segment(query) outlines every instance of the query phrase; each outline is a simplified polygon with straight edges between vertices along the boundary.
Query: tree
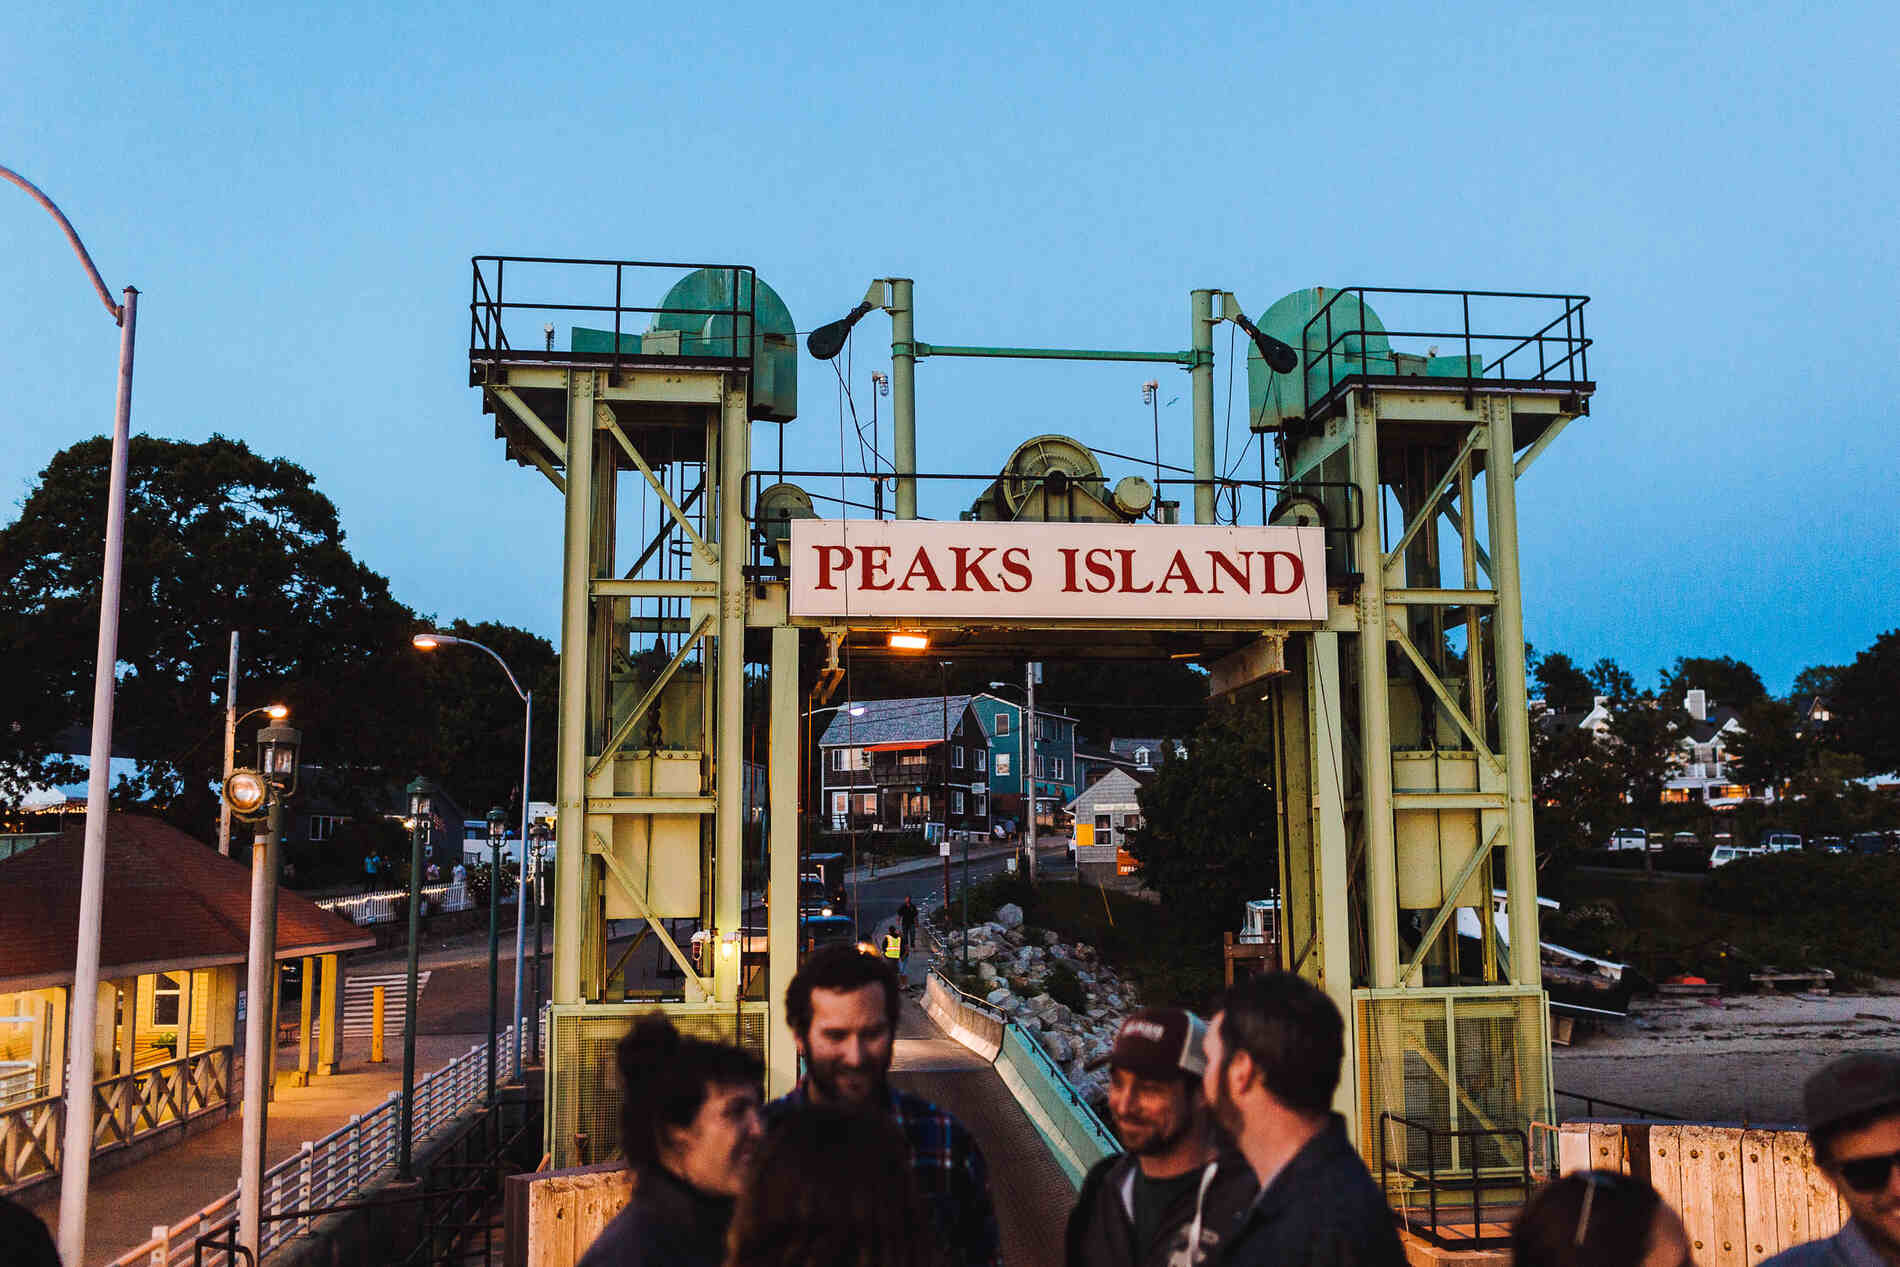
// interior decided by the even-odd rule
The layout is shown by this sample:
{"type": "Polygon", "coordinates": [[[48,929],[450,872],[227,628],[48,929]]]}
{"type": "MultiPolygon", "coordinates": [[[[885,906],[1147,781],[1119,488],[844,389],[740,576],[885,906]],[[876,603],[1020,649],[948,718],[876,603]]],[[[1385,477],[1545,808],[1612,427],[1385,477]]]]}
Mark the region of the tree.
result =
{"type": "MultiPolygon", "coordinates": [[[[499,667],[478,649],[449,646],[423,656],[426,689],[434,710],[433,743],[415,759],[426,761],[430,775],[443,778],[450,792],[472,817],[483,817],[491,807],[505,808],[512,831],[519,831],[523,706],[499,667]]],[[[558,658],[548,640],[514,627],[493,622],[457,621],[437,628],[454,636],[468,638],[492,648],[511,669],[522,689],[534,691],[534,735],[529,795],[544,800],[553,800],[558,707],[558,658]]]]}
{"type": "Polygon", "coordinates": [[[1593,732],[1560,723],[1548,713],[1533,715],[1531,733],[1532,786],[1535,834],[1541,866],[1553,858],[1601,844],[1601,837],[1617,824],[1613,821],[1622,806],[1624,784],[1610,746],[1598,743],[1593,732]]]}
{"type": "Polygon", "coordinates": [[[1798,734],[1799,720],[1792,705],[1765,695],[1743,709],[1741,715],[1741,733],[1733,737],[1728,744],[1737,771],[1750,786],[1779,791],[1807,765],[1811,746],[1798,734]]]}
{"type": "Polygon", "coordinates": [[[1845,671],[1845,666],[1835,665],[1814,665],[1803,669],[1795,677],[1792,688],[1793,695],[1817,695],[1831,699],[1839,694],[1841,676],[1845,671]]]}
{"type": "Polygon", "coordinates": [[[1596,692],[1588,676],[1563,652],[1555,652],[1540,658],[1537,662],[1534,677],[1548,708],[1554,711],[1588,710],[1592,706],[1596,692]]]}
{"type": "Polygon", "coordinates": [[[1699,688],[1705,691],[1708,699],[1741,710],[1767,694],[1757,672],[1745,663],[1726,656],[1716,657],[1678,657],[1671,668],[1662,672],[1660,694],[1668,707],[1680,708],[1687,691],[1699,688]]]}
{"type": "Polygon", "coordinates": [[[1271,776],[1273,770],[1270,717],[1258,702],[1216,709],[1187,742],[1187,755],[1166,762],[1139,795],[1143,823],[1129,843],[1147,884],[1162,895],[1165,906],[1182,927],[1210,937],[1239,926],[1244,899],[1266,896],[1278,887],[1277,819],[1271,776]]]}
{"type": "Polygon", "coordinates": [[[1838,692],[1829,698],[1839,748],[1862,758],[1868,772],[1881,773],[1900,770],[1900,726],[1894,723],[1900,712],[1900,629],[1885,632],[1840,673],[1838,692]]]}
{"type": "Polygon", "coordinates": [[[1598,660],[1589,674],[1599,693],[1605,696],[1609,713],[1609,757],[1624,792],[1636,806],[1649,810],[1660,804],[1662,790],[1677,743],[1677,728],[1674,717],[1678,711],[1664,707],[1653,692],[1637,691],[1633,677],[1609,658],[1598,660]]]}

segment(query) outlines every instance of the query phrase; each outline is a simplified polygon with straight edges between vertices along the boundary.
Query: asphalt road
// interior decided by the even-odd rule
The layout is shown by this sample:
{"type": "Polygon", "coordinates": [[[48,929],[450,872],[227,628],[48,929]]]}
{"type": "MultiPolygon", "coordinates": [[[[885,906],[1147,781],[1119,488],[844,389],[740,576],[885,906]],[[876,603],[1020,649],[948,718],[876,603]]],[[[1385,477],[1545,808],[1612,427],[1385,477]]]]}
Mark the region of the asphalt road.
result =
{"type": "MultiPolygon", "coordinates": [[[[898,911],[906,895],[925,913],[945,903],[945,886],[943,869],[939,866],[860,882],[856,889],[860,936],[869,937],[879,932],[896,919],[898,911]]],[[[969,882],[974,885],[1000,874],[1006,869],[1009,854],[971,860],[968,868],[969,882]]],[[[1064,847],[1039,849],[1041,870],[1043,875],[1067,875],[1073,872],[1064,847]]],[[[964,867],[959,846],[953,846],[949,888],[953,904],[963,883],[964,867]]],[[[953,905],[953,914],[961,915],[953,905]]]]}

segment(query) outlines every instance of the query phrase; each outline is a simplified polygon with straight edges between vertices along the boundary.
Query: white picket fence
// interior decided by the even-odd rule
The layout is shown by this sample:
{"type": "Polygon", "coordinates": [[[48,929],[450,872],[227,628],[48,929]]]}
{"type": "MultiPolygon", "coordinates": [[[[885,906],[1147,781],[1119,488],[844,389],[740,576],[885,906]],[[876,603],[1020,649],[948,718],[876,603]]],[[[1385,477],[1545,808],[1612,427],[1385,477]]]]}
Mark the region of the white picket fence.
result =
{"type": "MultiPolygon", "coordinates": [[[[266,1214],[335,1205],[357,1194],[395,1164],[398,1146],[400,1092],[392,1092],[384,1103],[322,1139],[303,1142],[300,1152],[266,1171],[261,1205],[266,1214]]],[[[485,1040],[419,1081],[415,1088],[413,1139],[418,1144],[484,1098],[487,1087],[487,1050],[485,1040]]],[[[236,1219],[238,1194],[235,1190],[173,1226],[154,1226],[150,1239],[112,1259],[106,1267],[183,1267],[193,1261],[196,1240],[226,1227],[236,1219]]],[[[287,1219],[263,1223],[260,1258],[310,1231],[311,1219],[287,1219]]],[[[512,1026],[497,1038],[499,1073],[504,1078],[514,1074],[512,1026]]]]}

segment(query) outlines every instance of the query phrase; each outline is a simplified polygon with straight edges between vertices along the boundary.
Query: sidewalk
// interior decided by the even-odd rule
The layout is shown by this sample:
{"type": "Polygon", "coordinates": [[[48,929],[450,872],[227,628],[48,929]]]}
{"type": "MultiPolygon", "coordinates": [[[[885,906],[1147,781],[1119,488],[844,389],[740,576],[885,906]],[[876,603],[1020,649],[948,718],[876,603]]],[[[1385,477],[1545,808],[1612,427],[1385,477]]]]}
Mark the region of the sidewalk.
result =
{"type": "MultiPolygon", "coordinates": [[[[243,1124],[242,1112],[234,1112],[228,1119],[198,1135],[116,1171],[94,1177],[88,1190],[85,1267],[99,1267],[148,1238],[156,1225],[173,1225],[234,1190],[238,1181],[243,1124]]],[[[401,1087],[401,1042],[391,1044],[386,1064],[367,1065],[367,1038],[345,1042],[344,1073],[313,1079],[306,1088],[280,1086],[268,1112],[267,1168],[298,1153],[303,1142],[317,1140],[348,1124],[351,1116],[371,1111],[401,1087]]],[[[486,1036],[417,1034],[418,1079],[461,1055],[486,1036]]],[[[19,1200],[53,1230],[59,1225],[59,1183],[54,1181],[29,1191],[19,1200]]],[[[296,1047],[278,1049],[279,1070],[295,1068],[296,1047]]]]}

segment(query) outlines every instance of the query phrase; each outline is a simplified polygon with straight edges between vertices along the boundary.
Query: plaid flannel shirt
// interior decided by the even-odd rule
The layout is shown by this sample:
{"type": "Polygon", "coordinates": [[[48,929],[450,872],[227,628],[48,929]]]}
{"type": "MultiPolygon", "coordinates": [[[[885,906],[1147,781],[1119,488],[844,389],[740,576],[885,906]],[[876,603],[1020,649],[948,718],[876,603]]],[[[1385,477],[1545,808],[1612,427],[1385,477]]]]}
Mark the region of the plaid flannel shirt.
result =
{"type": "MultiPolygon", "coordinates": [[[[987,1182],[987,1165],[975,1138],[955,1117],[925,1099],[894,1088],[888,1088],[889,1113],[908,1141],[917,1189],[950,1251],[950,1267],[1000,1267],[1001,1260],[998,1228],[987,1182]]],[[[790,1108],[810,1103],[807,1081],[802,1080],[792,1092],[765,1107],[768,1124],[790,1108]]]]}

